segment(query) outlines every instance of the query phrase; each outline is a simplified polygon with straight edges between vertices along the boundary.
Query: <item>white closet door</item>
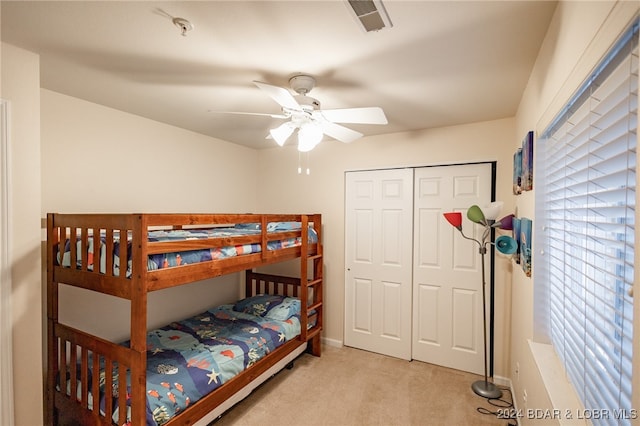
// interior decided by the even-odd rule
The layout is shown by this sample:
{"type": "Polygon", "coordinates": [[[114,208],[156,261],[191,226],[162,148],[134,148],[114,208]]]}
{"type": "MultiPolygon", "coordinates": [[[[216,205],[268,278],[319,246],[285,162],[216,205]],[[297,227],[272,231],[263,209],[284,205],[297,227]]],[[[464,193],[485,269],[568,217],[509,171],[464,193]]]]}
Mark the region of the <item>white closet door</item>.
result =
{"type": "Polygon", "coordinates": [[[411,356],[412,265],[413,195],[413,169],[346,172],[345,229],[345,345],[409,360],[411,356]]]}
{"type": "MultiPolygon", "coordinates": [[[[444,219],[442,213],[452,211],[462,211],[464,216],[463,229],[466,235],[478,238],[482,230],[466,218],[466,210],[475,203],[481,207],[491,202],[492,174],[492,164],[479,164],[417,168],[415,174],[414,225],[415,229],[413,275],[413,345],[412,355],[414,359],[479,374],[483,374],[483,342],[481,260],[477,243],[462,238],[459,232],[444,219]]],[[[486,262],[487,280],[489,280],[490,257],[487,253],[486,262]]]]}

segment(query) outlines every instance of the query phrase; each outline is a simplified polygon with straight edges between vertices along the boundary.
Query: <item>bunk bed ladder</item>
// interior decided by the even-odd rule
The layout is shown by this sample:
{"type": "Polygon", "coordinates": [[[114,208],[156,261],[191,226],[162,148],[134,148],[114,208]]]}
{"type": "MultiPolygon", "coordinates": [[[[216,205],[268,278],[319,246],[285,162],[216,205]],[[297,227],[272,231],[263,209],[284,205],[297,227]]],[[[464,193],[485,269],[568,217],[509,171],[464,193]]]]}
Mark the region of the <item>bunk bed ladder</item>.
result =
{"type": "Polygon", "coordinates": [[[301,300],[301,312],[308,314],[306,315],[301,315],[302,334],[304,339],[310,342],[309,352],[316,356],[320,356],[321,350],[320,334],[322,329],[323,319],[323,257],[321,240],[321,215],[303,215],[302,220],[302,229],[307,229],[309,225],[309,218],[313,222],[313,226],[318,238],[317,249],[310,255],[308,233],[302,232],[302,240],[300,264],[301,290],[300,298],[301,300]],[[315,317],[315,324],[312,328],[308,326],[308,321],[311,316],[315,317]],[[311,262],[311,271],[308,270],[311,262]]]}

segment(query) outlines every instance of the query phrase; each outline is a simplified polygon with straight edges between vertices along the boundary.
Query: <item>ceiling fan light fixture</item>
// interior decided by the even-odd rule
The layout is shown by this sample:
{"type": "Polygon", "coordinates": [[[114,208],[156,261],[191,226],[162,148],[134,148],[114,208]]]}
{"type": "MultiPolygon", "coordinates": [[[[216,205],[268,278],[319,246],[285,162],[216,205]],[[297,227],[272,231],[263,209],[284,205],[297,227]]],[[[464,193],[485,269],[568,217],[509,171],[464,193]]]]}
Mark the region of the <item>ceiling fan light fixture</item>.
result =
{"type": "Polygon", "coordinates": [[[270,130],[267,138],[272,138],[282,147],[294,131],[298,128],[298,151],[307,152],[311,150],[323,139],[324,135],[344,143],[349,143],[365,135],[338,123],[377,124],[387,124],[388,122],[381,108],[376,107],[347,108],[327,110],[321,110],[319,101],[309,96],[308,92],[312,89],[315,83],[315,78],[305,74],[298,74],[290,78],[290,84],[292,88],[299,95],[295,96],[287,89],[254,80],[255,85],[262,90],[281,106],[283,114],[279,115],[259,113],[255,115],[269,115],[275,118],[291,119],[286,123],[270,130]]]}
{"type": "Polygon", "coordinates": [[[276,128],[270,130],[270,134],[279,146],[283,146],[287,140],[291,135],[295,129],[290,122],[286,122],[276,128]]]}
{"type": "Polygon", "coordinates": [[[309,122],[302,124],[298,132],[298,150],[301,152],[307,152],[312,150],[322,139],[323,135],[323,131],[321,127],[317,124],[313,122],[309,122]]]}

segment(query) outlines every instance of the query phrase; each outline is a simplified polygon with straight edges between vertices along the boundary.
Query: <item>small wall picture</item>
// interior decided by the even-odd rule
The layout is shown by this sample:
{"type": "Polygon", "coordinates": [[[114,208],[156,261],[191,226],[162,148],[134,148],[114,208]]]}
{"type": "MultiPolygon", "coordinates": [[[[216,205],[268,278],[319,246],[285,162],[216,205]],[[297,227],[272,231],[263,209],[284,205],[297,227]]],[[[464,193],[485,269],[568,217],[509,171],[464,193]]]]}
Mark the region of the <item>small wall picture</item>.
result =
{"type": "Polygon", "coordinates": [[[513,168],[513,194],[518,195],[525,191],[533,190],[533,131],[529,131],[522,141],[521,147],[514,153],[513,168]]]}
{"type": "Polygon", "coordinates": [[[520,243],[521,265],[524,272],[527,277],[531,277],[532,265],[532,221],[527,218],[520,218],[520,243]]]}
{"type": "Polygon", "coordinates": [[[528,191],[533,189],[533,131],[529,131],[523,140],[522,145],[522,191],[528,191]]]}
{"type": "Polygon", "coordinates": [[[514,154],[513,167],[513,194],[518,195],[522,193],[522,149],[518,149],[514,154]]]}
{"type": "Polygon", "coordinates": [[[517,244],[517,249],[513,256],[513,258],[517,264],[521,264],[520,240],[520,236],[521,222],[519,218],[514,217],[513,220],[512,224],[513,228],[513,237],[517,244]]]}

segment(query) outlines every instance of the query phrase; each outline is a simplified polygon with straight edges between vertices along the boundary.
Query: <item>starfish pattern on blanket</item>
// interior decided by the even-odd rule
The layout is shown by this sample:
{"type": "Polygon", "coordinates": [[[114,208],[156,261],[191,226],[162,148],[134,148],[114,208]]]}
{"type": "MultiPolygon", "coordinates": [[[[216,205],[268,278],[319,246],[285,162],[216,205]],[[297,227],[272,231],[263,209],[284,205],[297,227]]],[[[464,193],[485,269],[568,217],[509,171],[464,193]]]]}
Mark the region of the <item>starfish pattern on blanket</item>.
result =
{"type": "Polygon", "coordinates": [[[212,384],[210,383],[213,382],[217,383],[218,381],[218,377],[220,374],[216,372],[214,371],[216,370],[212,370],[208,375],[207,373],[207,377],[209,377],[209,380],[208,384],[212,384]]]}

